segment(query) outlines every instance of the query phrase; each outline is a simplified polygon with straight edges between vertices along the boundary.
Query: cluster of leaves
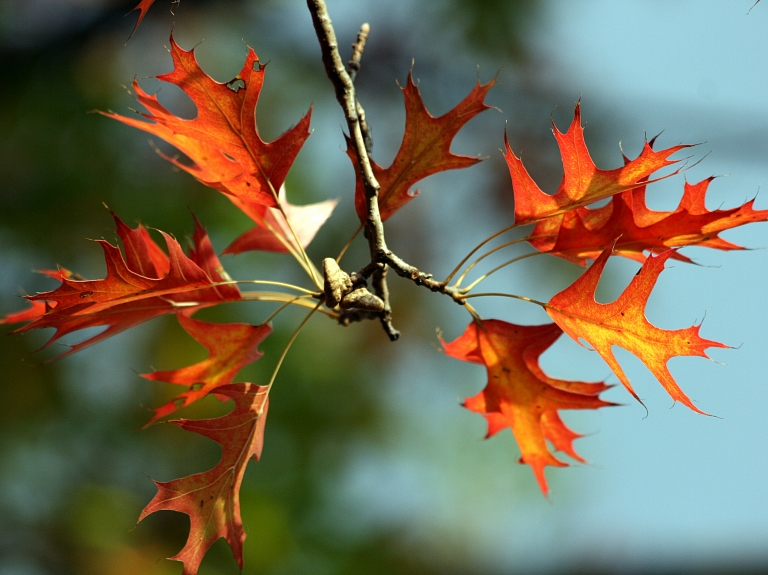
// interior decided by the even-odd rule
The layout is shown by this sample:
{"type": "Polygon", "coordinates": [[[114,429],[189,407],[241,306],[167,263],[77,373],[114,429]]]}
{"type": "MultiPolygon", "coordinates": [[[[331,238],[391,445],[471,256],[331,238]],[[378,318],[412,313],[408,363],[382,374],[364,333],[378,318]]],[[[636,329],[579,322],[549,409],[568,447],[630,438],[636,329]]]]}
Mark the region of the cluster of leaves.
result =
{"type": "MultiPolygon", "coordinates": [[[[210,420],[174,420],[176,425],[214,440],[223,447],[220,462],[211,470],[157,485],[158,491],[139,519],[159,510],[174,510],[190,516],[190,535],[184,547],[173,559],[183,562],[185,575],[194,575],[211,544],[225,537],[242,568],[242,544],[245,538],[239,507],[239,490],[248,461],[261,456],[270,389],[291,343],[309,317],[318,312],[344,324],[365,319],[388,321],[389,303],[383,277],[386,268],[453,299],[472,315],[463,335],[442,345],[447,356],[485,366],[489,378],[483,391],[463,402],[466,408],[487,418],[489,437],[509,426],[521,450],[520,462],[530,465],[543,494],[548,495],[545,466],[566,466],[552,450],[583,462],[572,444],[580,435],[564,425],[559,410],[592,409],[613,405],[599,398],[607,384],[553,379],[540,368],[539,358],[564,332],[578,342],[585,341],[601,355],[627,390],[640,401],[611,350],[616,345],[636,354],[675,400],[702,414],[671,376],[666,363],[674,356],[706,356],[706,349],[726,345],[699,337],[699,325],[677,330],[662,330],[648,322],[643,309],[668,259],[691,262],[678,248],[694,245],[722,250],[743,249],[717,236],[720,232],[748,223],[768,220],[768,210],[753,210],[753,201],[732,209],[707,211],[704,200],[712,178],[686,186],[678,208],[671,212],[655,212],[646,206],[645,189],[660,169],[680,165],[670,157],[688,146],[680,145],[657,151],[648,141],[638,157],[613,170],[598,170],[587,149],[577,104],[573,121],[564,134],[553,125],[565,172],[556,194],[543,193],[506,142],[505,154],[515,203],[514,223],[480,243],[443,282],[437,282],[389,252],[372,249],[372,261],[366,268],[348,275],[337,267],[343,252],[320,272],[303,251],[335,208],[333,200],[302,207],[287,203],[284,180],[309,133],[310,113],[272,143],[259,137],[255,113],[266,70],[251,48],[240,73],[230,82],[218,83],[202,71],[192,51],[183,50],[171,37],[172,72],[157,77],[182,88],[198,108],[192,120],[178,118],[133,81],[133,90],[145,112],[135,119],[108,112],[106,116],[157,136],[183,152],[189,160],[167,159],[205,185],[222,193],[256,224],[225,250],[228,254],[260,249],[291,254],[311,280],[309,288],[268,280],[233,281],[225,271],[198,219],[187,255],[173,237],[163,232],[164,251],[141,225],[133,229],[114,216],[122,248],[100,239],[108,272],[103,280],[86,280],[66,269],[42,272],[62,282],[57,289],[27,297],[30,307],[5,317],[2,323],[25,323],[17,332],[40,328],[56,329],[46,346],[73,332],[101,325],[105,330],[71,347],[64,356],[160,315],[174,314],[185,331],[208,350],[208,358],[193,365],[143,376],[185,387],[174,400],[154,409],[147,426],[212,393],[235,406],[229,414],[210,420]],[[472,293],[485,278],[521,258],[511,259],[462,288],[467,272],[493,252],[526,240],[538,253],[556,256],[583,266],[593,261],[580,278],[544,303],[516,294],[472,293]],[[293,335],[267,384],[232,383],[240,369],[262,357],[257,346],[272,333],[270,321],[291,304],[311,310],[293,335]],[[479,316],[468,300],[484,296],[513,297],[542,306],[554,322],[530,327],[479,316]],[[192,318],[199,309],[241,300],[280,302],[278,309],[261,325],[208,323],[192,318]],[[621,256],[643,263],[640,270],[616,301],[603,305],[593,295],[609,257],[621,256]],[[525,224],[533,226],[530,235],[478,253],[500,235],[525,224]],[[241,284],[270,285],[275,291],[240,291],[241,284]],[[367,280],[373,276],[375,296],[366,292],[367,280]],[[607,199],[601,208],[588,205],[607,199]],[[358,297],[363,289],[373,300],[358,297]]],[[[355,207],[363,229],[372,219],[364,167],[367,162],[377,183],[378,226],[414,198],[410,191],[418,181],[436,172],[469,167],[480,160],[450,152],[454,137],[468,121],[489,107],[483,101],[494,83],[478,84],[456,107],[437,119],[428,112],[410,75],[403,90],[406,114],[403,142],[391,166],[384,168],[373,162],[349,134],[347,152],[356,169],[355,207]]],[[[142,0],[137,7],[140,22],[154,0],[142,0]]]]}

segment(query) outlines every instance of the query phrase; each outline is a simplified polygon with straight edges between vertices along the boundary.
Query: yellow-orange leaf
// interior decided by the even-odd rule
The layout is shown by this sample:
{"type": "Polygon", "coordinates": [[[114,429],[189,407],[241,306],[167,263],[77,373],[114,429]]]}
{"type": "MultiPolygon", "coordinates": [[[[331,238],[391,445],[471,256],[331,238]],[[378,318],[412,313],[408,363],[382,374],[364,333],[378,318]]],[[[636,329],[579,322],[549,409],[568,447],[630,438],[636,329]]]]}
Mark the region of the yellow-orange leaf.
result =
{"type": "Polygon", "coordinates": [[[594,296],[602,271],[613,250],[613,244],[603,251],[590,268],[570,286],[553,297],[547,305],[546,311],[562,329],[577,342],[582,338],[600,354],[630,393],[640,401],[624,372],[613,354],[612,347],[616,345],[630,351],[643,362],[673,398],[699,413],[705,413],[695,407],[689,398],[680,388],[668,370],[667,363],[674,356],[693,356],[708,357],[704,350],[711,347],[728,347],[721,343],[701,338],[699,334],[700,326],[674,330],[663,330],[653,325],[646,319],[644,311],[647,301],[666,262],[676,252],[669,250],[655,257],[649,257],[617,300],[608,304],[597,303],[594,296]]]}
{"type": "Polygon", "coordinates": [[[520,462],[531,466],[544,496],[549,492],[543,468],[548,465],[562,467],[567,465],[554,457],[547,447],[546,440],[550,441],[556,450],[562,451],[578,461],[584,461],[573,449],[573,440],[581,436],[565,426],[558,414],[559,409],[595,409],[613,404],[600,400],[598,395],[608,387],[603,384],[559,380],[547,376],[539,366],[539,356],[555,342],[563,331],[555,324],[532,326],[521,326],[498,320],[483,320],[482,325],[470,323],[463,334],[451,343],[442,343],[446,354],[457,359],[486,365],[489,383],[478,395],[465,400],[464,407],[484,416],[488,423],[487,438],[506,427],[510,427],[521,450],[520,462]]]}
{"type": "Polygon", "coordinates": [[[627,161],[623,167],[611,170],[598,169],[591,157],[587,148],[580,120],[580,104],[576,105],[573,123],[565,133],[560,132],[553,123],[553,132],[559,146],[564,170],[562,182],[554,195],[545,194],[533,180],[518,157],[513,153],[505,134],[505,157],[511,177],[515,202],[515,222],[519,224],[530,223],[561,214],[573,209],[637,187],[645,184],[648,177],[663,167],[675,164],[679,160],[667,160],[672,154],[689,146],[680,144],[660,151],[652,150],[652,143],[646,142],[641,154],[635,160],[627,161]]]}
{"type": "MultiPolygon", "coordinates": [[[[683,196],[676,210],[669,212],[652,211],[646,206],[644,186],[617,195],[606,205],[596,209],[578,208],[559,217],[539,221],[534,229],[530,243],[537,249],[585,266],[588,259],[596,259],[603,249],[616,238],[615,254],[642,262],[646,259],[645,252],[658,254],[672,247],[696,246],[724,250],[742,250],[743,248],[718,236],[720,232],[750,223],[768,220],[768,210],[753,210],[754,199],[737,208],[710,211],[706,209],[705,196],[709,185],[714,178],[710,177],[695,184],[685,182],[683,196]]],[[[682,261],[692,261],[676,250],[670,258],[682,261]]]]}

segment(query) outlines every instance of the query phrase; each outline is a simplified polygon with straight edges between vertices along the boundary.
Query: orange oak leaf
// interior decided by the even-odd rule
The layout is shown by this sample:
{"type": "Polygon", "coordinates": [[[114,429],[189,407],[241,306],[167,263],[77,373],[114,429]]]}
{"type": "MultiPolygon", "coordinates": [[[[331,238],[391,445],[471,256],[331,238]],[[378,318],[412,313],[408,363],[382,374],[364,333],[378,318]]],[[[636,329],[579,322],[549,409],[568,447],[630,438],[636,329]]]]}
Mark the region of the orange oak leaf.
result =
{"type": "Polygon", "coordinates": [[[160,137],[184,153],[193,163],[188,164],[172,158],[167,159],[196,178],[202,183],[249,204],[276,205],[275,196],[307,137],[311,110],[296,125],[270,144],[260,138],[256,125],[255,110],[264,79],[265,66],[260,63],[254,51],[250,48],[241,72],[231,82],[219,83],[203,72],[196,60],[193,50],[184,51],[171,36],[171,53],[175,70],[156,78],[179,86],[192,100],[199,110],[195,119],[179,118],[162,106],[154,95],[150,95],[143,91],[134,79],[133,86],[137,99],[148,112],[141,114],[148,122],[111,113],[102,114],[160,137]]]}
{"type": "Polygon", "coordinates": [[[602,170],[597,168],[588,152],[580,119],[580,104],[576,105],[573,123],[565,133],[560,132],[553,121],[553,131],[559,147],[565,174],[555,195],[545,194],[533,180],[518,157],[513,152],[505,135],[505,157],[511,177],[515,203],[515,222],[519,224],[530,223],[561,214],[573,209],[640,186],[644,185],[650,175],[664,167],[675,164],[680,160],[668,160],[669,156],[690,145],[678,145],[659,151],[652,150],[653,141],[646,142],[641,153],[636,159],[626,162],[623,167],[612,170],[602,170]]]}
{"type": "Polygon", "coordinates": [[[529,464],[544,495],[549,493],[544,471],[545,466],[567,466],[549,451],[546,439],[557,449],[578,461],[585,462],[574,450],[572,441],[581,436],[568,428],[559,417],[558,409],[595,409],[613,404],[599,399],[598,395],[610,386],[600,383],[573,382],[555,379],[546,375],[539,366],[539,358],[563,333],[556,324],[533,326],[521,326],[498,320],[483,320],[481,325],[470,323],[463,334],[451,343],[443,343],[445,353],[455,359],[486,365],[488,376],[486,387],[477,395],[465,400],[464,406],[472,411],[483,415],[488,423],[487,438],[507,427],[511,428],[522,454],[519,462],[529,464]]]}
{"type": "Polygon", "coordinates": [[[144,18],[147,12],[154,2],[156,0],[142,0],[130,11],[132,12],[138,10],[139,14],[135,25],[131,33],[131,37],[134,35],[140,24],[144,18]]]}
{"type": "Polygon", "coordinates": [[[178,320],[184,329],[210,352],[208,358],[191,366],[169,371],[158,371],[141,375],[147,379],[189,386],[189,390],[181,394],[173,400],[154,410],[155,414],[147,424],[149,425],[181,408],[185,407],[209,394],[217,388],[231,383],[238,372],[247,365],[263,357],[257,346],[273,331],[269,325],[254,326],[240,323],[228,324],[209,323],[193,319],[180,314],[178,320]]]}
{"type": "Polygon", "coordinates": [[[190,532],[185,545],[179,553],[170,559],[184,562],[183,575],[196,575],[200,564],[209,547],[220,538],[226,538],[241,569],[243,565],[242,546],[246,537],[240,514],[239,492],[246,466],[251,458],[258,460],[262,452],[268,405],[268,388],[248,383],[239,383],[219,387],[216,392],[234,400],[234,410],[223,417],[198,421],[182,419],[171,422],[183,429],[197,433],[218,442],[222,449],[221,459],[215,467],[205,472],[166,482],[154,482],[159,491],[141,513],[139,521],[156,511],[171,510],[187,514],[190,519],[190,532]]]}
{"type": "MultiPolygon", "coordinates": [[[[231,281],[230,277],[226,272],[214,250],[207,233],[195,216],[194,218],[195,230],[192,238],[193,242],[189,249],[189,258],[203,270],[214,283],[231,281]]],[[[223,285],[216,285],[206,289],[190,292],[186,292],[172,295],[171,298],[176,302],[195,302],[199,304],[215,304],[227,301],[235,301],[242,298],[239,289],[236,285],[227,284],[223,285]]]]}
{"type": "MultiPolygon", "coordinates": [[[[26,309],[10,313],[0,319],[0,324],[13,324],[34,321],[43,315],[52,307],[47,302],[41,301],[28,301],[28,306],[26,309]]],[[[73,273],[63,268],[55,270],[35,270],[39,273],[60,281],[65,277],[71,278],[75,276],[73,273]]]]}
{"type": "Polygon", "coordinates": [[[676,251],[669,250],[657,256],[649,256],[639,271],[616,301],[606,304],[597,303],[594,296],[602,271],[613,250],[612,244],[604,250],[591,266],[570,286],[553,297],[546,306],[547,313],[568,335],[578,342],[582,338],[597,351],[631,394],[641,402],[611,350],[614,345],[624,348],[642,361],[675,401],[679,401],[694,411],[706,414],[697,408],[680,388],[668,370],[667,363],[674,356],[693,356],[708,357],[704,350],[711,347],[725,348],[729,346],[699,337],[700,326],[674,330],[664,330],[654,326],[646,319],[644,311],[647,301],[666,262],[676,251]]]}
{"type": "Polygon", "coordinates": [[[107,326],[105,330],[73,346],[59,357],[63,357],[157,316],[178,311],[182,308],[186,314],[217,303],[240,300],[240,293],[236,286],[219,286],[214,284],[225,280],[216,268],[220,266],[204,231],[196,222],[195,246],[187,257],[175,239],[162,231],[168,250],[168,256],[157,246],[141,225],[135,231],[124,225],[115,215],[119,234],[127,252],[125,259],[119,248],[104,240],[97,240],[104,252],[107,269],[107,277],[100,280],[73,279],[75,274],[59,272],[62,283],[57,289],[25,297],[32,302],[45,302],[45,313],[36,317],[32,322],[16,330],[20,332],[32,329],[52,327],[57,330],[45,345],[45,348],[67,334],[90,327],[107,326]]]}
{"type": "Polygon", "coordinates": [[[45,314],[48,309],[48,307],[44,301],[31,301],[26,309],[7,314],[2,318],[0,318],[0,324],[11,324],[34,321],[45,314]]]}
{"type": "MultiPolygon", "coordinates": [[[[298,251],[295,239],[285,218],[279,209],[265,206],[248,204],[230,196],[232,201],[257,224],[254,228],[240,235],[224,250],[224,254],[237,254],[253,250],[287,253],[286,243],[298,251]]],[[[328,200],[313,204],[298,206],[288,203],[284,184],[279,191],[280,203],[298,238],[302,248],[307,247],[321,227],[331,215],[338,202],[337,200],[328,200]]]]}
{"type": "MultiPolygon", "coordinates": [[[[379,207],[382,221],[386,220],[405,204],[415,197],[416,193],[409,193],[410,188],[420,180],[440,171],[470,167],[479,162],[481,158],[452,154],[450,150],[451,143],[458,132],[469,120],[490,107],[484,103],[485,96],[495,83],[495,79],[485,84],[477,83],[471,92],[454,108],[442,116],[436,118],[429,113],[423,103],[418,89],[409,72],[406,85],[402,90],[404,95],[406,115],[404,136],[399,150],[391,166],[386,169],[371,161],[373,172],[380,185],[379,198],[379,207]]],[[[355,206],[361,222],[366,220],[366,204],[365,193],[361,176],[357,172],[356,177],[355,206]]],[[[347,152],[357,171],[358,159],[351,142],[347,139],[347,152]]]]}
{"type": "MultiPolygon", "coordinates": [[[[740,250],[745,249],[717,236],[720,232],[750,223],[768,220],[768,210],[754,210],[752,200],[737,208],[709,211],[705,204],[706,191],[714,176],[694,184],[685,183],[683,196],[676,210],[669,212],[652,211],[646,206],[644,186],[617,195],[605,206],[595,209],[579,208],[565,214],[557,221],[544,220],[537,223],[531,236],[553,234],[549,237],[535,237],[530,242],[535,248],[585,266],[587,260],[595,260],[603,249],[618,237],[613,253],[641,262],[646,260],[645,252],[658,254],[672,247],[695,246],[726,250],[740,250]]],[[[670,258],[690,262],[689,258],[675,250],[670,258]]]]}
{"type": "MultiPolygon", "coordinates": [[[[170,258],[151,238],[147,230],[140,224],[134,230],[123,223],[116,215],[112,214],[117,226],[117,232],[123,244],[127,267],[133,271],[151,278],[162,278],[170,271],[170,258]]],[[[221,264],[213,248],[207,233],[193,214],[195,228],[188,256],[189,260],[202,269],[211,281],[217,284],[231,280],[221,264]]],[[[199,305],[185,308],[186,313],[191,313],[204,305],[237,300],[241,298],[237,285],[215,285],[199,290],[186,291],[165,296],[168,300],[177,304],[186,304],[195,303],[199,305]]]]}

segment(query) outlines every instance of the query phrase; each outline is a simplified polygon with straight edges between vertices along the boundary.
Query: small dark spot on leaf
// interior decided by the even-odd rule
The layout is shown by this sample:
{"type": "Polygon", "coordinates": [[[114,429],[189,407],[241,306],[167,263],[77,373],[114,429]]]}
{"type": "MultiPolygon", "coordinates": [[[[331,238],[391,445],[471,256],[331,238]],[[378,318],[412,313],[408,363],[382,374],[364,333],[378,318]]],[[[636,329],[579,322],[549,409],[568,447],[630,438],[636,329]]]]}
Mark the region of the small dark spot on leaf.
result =
{"type": "Polygon", "coordinates": [[[200,503],[200,504],[201,509],[204,505],[204,500],[201,500],[200,503]]]}
{"type": "Polygon", "coordinates": [[[91,297],[89,296],[93,295],[93,291],[85,291],[80,294],[79,297],[82,298],[91,297]]]}

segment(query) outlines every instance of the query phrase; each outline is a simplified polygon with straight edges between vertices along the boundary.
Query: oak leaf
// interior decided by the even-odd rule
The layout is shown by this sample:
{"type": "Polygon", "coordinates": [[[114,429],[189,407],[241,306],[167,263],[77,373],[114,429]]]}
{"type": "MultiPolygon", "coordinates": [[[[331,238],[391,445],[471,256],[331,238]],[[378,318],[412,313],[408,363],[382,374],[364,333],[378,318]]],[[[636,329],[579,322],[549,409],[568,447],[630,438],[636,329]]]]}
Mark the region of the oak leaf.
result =
{"type": "Polygon", "coordinates": [[[725,348],[729,346],[699,337],[700,325],[678,330],[663,330],[653,325],[646,319],[644,310],[652,290],[667,260],[674,255],[675,250],[669,250],[657,256],[649,256],[639,271],[616,301],[606,304],[598,303],[594,296],[602,272],[613,249],[613,244],[604,250],[591,266],[570,286],[553,297],[546,306],[547,313],[568,335],[578,342],[582,339],[594,348],[608,364],[626,388],[637,400],[641,401],[613,354],[612,347],[616,345],[629,351],[641,360],[672,397],[698,413],[706,414],[696,407],[678,385],[669,371],[666,363],[674,356],[693,356],[708,357],[704,350],[711,347],[725,348]]]}
{"type": "MultiPolygon", "coordinates": [[[[672,247],[695,246],[726,250],[742,250],[743,248],[719,237],[720,232],[750,223],[768,220],[768,210],[754,210],[752,200],[737,208],[708,211],[705,202],[706,193],[713,176],[695,184],[685,182],[683,195],[677,208],[668,212],[650,210],[646,203],[644,186],[614,196],[608,204],[596,209],[578,208],[557,219],[539,221],[533,231],[531,244],[537,249],[585,266],[588,259],[593,260],[617,237],[614,253],[640,262],[646,259],[644,252],[658,254],[672,247]]],[[[677,260],[691,262],[689,258],[675,250],[670,257],[677,260]]]]}
{"type": "Polygon", "coordinates": [[[298,206],[288,203],[284,184],[279,191],[280,204],[285,214],[278,209],[260,205],[248,204],[230,196],[230,200],[256,223],[255,227],[236,238],[222,253],[229,254],[237,254],[253,250],[288,253],[288,245],[300,253],[296,241],[291,230],[292,226],[302,248],[306,248],[332,213],[338,202],[337,200],[329,200],[307,205],[298,206]]]}
{"type": "Polygon", "coordinates": [[[539,366],[539,358],[563,333],[556,324],[533,326],[521,326],[498,320],[483,320],[481,325],[470,323],[463,334],[451,343],[443,343],[445,353],[454,358],[487,366],[488,384],[479,394],[465,400],[464,406],[470,410],[483,415],[488,423],[487,438],[509,426],[521,450],[520,463],[530,464],[544,496],[549,492],[544,472],[544,466],[567,466],[550,452],[546,440],[550,441],[556,450],[562,451],[578,461],[584,461],[574,450],[572,441],[581,436],[564,425],[557,412],[562,409],[595,409],[613,404],[600,400],[598,395],[609,387],[602,383],[571,382],[548,377],[539,366]]]}
{"type": "MultiPolygon", "coordinates": [[[[7,314],[0,319],[0,324],[11,324],[29,322],[33,321],[44,315],[52,306],[43,301],[28,301],[29,306],[25,309],[7,314]]],[[[71,278],[75,275],[70,271],[63,268],[55,270],[36,270],[36,272],[60,281],[65,277],[71,278]]]]}
{"type": "Polygon", "coordinates": [[[587,148],[581,123],[580,104],[576,105],[573,122],[565,133],[560,132],[553,121],[553,131],[559,147],[565,174],[555,195],[545,194],[533,180],[518,157],[514,154],[505,135],[505,157],[511,177],[515,203],[515,222],[519,224],[530,223],[562,214],[573,209],[643,185],[651,174],[667,166],[675,164],[680,160],[668,160],[669,156],[690,145],[678,145],[659,151],[652,150],[653,141],[646,142],[640,155],[635,160],[627,161],[623,167],[611,170],[600,170],[594,163],[587,148]]]}
{"type": "Polygon", "coordinates": [[[143,91],[134,79],[133,86],[137,100],[149,112],[141,114],[148,122],[111,113],[102,114],[160,137],[183,152],[193,163],[188,164],[173,158],[167,159],[196,178],[202,183],[249,204],[276,206],[277,193],[309,133],[310,111],[293,127],[273,142],[267,143],[260,138],[256,125],[255,110],[264,79],[265,66],[260,63],[254,51],[250,48],[241,72],[231,82],[219,83],[203,72],[194,55],[194,50],[187,51],[180,48],[171,35],[171,53],[175,70],[156,78],[179,86],[191,99],[197,107],[198,113],[195,119],[180,119],[160,104],[156,97],[143,91]]]}
{"type": "Polygon", "coordinates": [[[226,324],[210,323],[193,319],[180,314],[178,320],[187,333],[207,349],[210,355],[204,360],[193,365],[170,371],[158,371],[141,375],[147,379],[185,385],[191,388],[173,400],[154,410],[155,414],[147,424],[149,425],[181,408],[187,406],[220,387],[231,383],[238,372],[244,367],[263,357],[257,346],[273,331],[269,325],[254,326],[240,323],[226,324]]]}
{"type": "Polygon", "coordinates": [[[141,0],[131,11],[131,12],[139,10],[139,15],[136,22],[132,32],[131,33],[131,37],[133,36],[144,18],[147,12],[154,2],[156,0],[141,0]]]}
{"type": "Polygon", "coordinates": [[[34,321],[45,314],[48,309],[46,302],[40,301],[31,301],[26,309],[25,309],[7,314],[2,318],[0,318],[0,324],[11,324],[34,321]]]}
{"type": "MultiPolygon", "coordinates": [[[[444,115],[436,118],[429,113],[424,105],[417,87],[410,72],[403,90],[406,114],[404,137],[391,167],[383,168],[371,160],[371,167],[380,186],[378,201],[382,221],[386,220],[405,204],[415,197],[416,193],[409,193],[410,188],[423,178],[442,171],[469,167],[481,161],[481,158],[452,154],[450,148],[454,137],[467,122],[483,111],[491,107],[484,103],[485,96],[495,83],[495,79],[485,84],[477,83],[471,92],[455,107],[444,115]]],[[[355,203],[357,214],[361,221],[366,221],[367,214],[365,192],[361,176],[357,170],[358,163],[357,154],[347,138],[347,152],[356,169],[356,180],[355,203]]]]}
{"type": "Polygon", "coordinates": [[[61,284],[57,289],[25,297],[32,302],[45,302],[45,313],[34,318],[32,322],[15,331],[22,332],[32,329],[53,327],[56,331],[44,347],[50,345],[65,335],[85,328],[107,326],[105,330],[73,346],[59,357],[68,355],[157,316],[181,310],[191,314],[197,309],[222,302],[239,300],[241,296],[236,286],[215,284],[226,280],[218,270],[220,266],[206,234],[196,221],[195,244],[187,258],[176,240],[162,231],[168,250],[167,255],[156,245],[142,225],[133,230],[115,217],[118,234],[123,242],[126,253],[125,259],[119,248],[104,240],[97,240],[104,252],[107,269],[106,278],[99,280],[76,279],[74,273],[61,274],[61,284]]]}
{"type": "Polygon", "coordinates": [[[159,491],[141,513],[139,521],[156,511],[171,510],[187,514],[190,519],[190,531],[186,543],[180,552],[170,559],[184,562],[183,575],[196,575],[200,564],[209,547],[220,538],[226,538],[241,569],[243,568],[242,546],[246,537],[240,513],[239,493],[246,467],[251,458],[258,460],[262,452],[268,405],[268,387],[247,383],[238,383],[219,387],[216,392],[234,400],[234,410],[227,415],[213,419],[199,420],[177,420],[171,421],[183,429],[208,437],[221,445],[222,455],[218,464],[210,470],[167,482],[154,482],[159,491]]]}

